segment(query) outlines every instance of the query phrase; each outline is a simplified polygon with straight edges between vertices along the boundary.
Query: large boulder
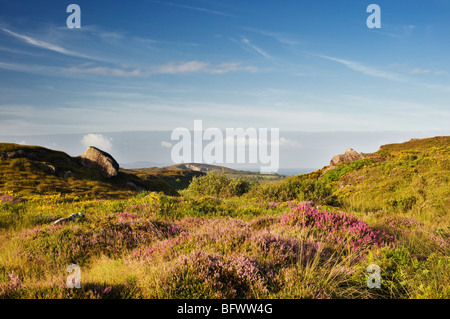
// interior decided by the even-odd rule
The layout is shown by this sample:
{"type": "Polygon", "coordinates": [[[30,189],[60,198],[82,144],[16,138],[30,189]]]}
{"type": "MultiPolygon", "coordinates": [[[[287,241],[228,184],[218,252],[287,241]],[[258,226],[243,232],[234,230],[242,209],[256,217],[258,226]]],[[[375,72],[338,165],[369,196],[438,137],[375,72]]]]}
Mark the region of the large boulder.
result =
{"type": "Polygon", "coordinates": [[[83,166],[94,168],[100,171],[103,176],[109,178],[117,175],[119,170],[119,165],[113,157],[109,154],[95,147],[91,146],[80,156],[83,166]]]}
{"type": "Polygon", "coordinates": [[[344,154],[336,155],[334,156],[330,162],[331,167],[332,166],[336,166],[343,163],[348,163],[365,158],[367,156],[366,155],[362,153],[358,153],[349,147],[344,154]]]}

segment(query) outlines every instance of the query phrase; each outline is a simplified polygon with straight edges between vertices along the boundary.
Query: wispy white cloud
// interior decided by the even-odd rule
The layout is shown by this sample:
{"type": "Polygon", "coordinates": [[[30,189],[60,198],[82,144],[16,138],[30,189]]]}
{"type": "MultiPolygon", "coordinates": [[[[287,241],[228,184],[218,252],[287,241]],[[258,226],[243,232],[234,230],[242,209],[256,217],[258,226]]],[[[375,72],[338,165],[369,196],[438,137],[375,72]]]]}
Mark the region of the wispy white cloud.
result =
{"type": "Polygon", "coordinates": [[[154,71],[152,72],[159,74],[174,74],[189,73],[193,73],[204,72],[208,67],[208,63],[196,61],[190,61],[186,62],[178,63],[174,62],[170,62],[160,66],[156,67],[154,71]]]}
{"type": "Polygon", "coordinates": [[[223,63],[217,66],[213,66],[209,63],[196,61],[187,61],[178,63],[172,62],[156,67],[152,73],[155,74],[171,74],[194,73],[199,73],[222,74],[239,71],[254,72],[258,70],[256,67],[248,66],[242,66],[241,63],[223,63]]]}
{"type": "Polygon", "coordinates": [[[145,73],[140,68],[135,69],[113,68],[109,67],[97,66],[90,67],[91,64],[84,64],[79,66],[66,68],[41,65],[24,64],[1,62],[0,60],[0,69],[4,69],[13,71],[50,76],[68,76],[71,74],[84,74],[108,76],[123,77],[142,77],[150,74],[149,72],[145,73]]]}
{"type": "Polygon", "coordinates": [[[151,2],[161,4],[163,5],[177,7],[191,10],[198,11],[211,14],[230,17],[235,17],[234,15],[226,13],[219,11],[209,9],[201,7],[197,7],[188,5],[173,3],[169,2],[153,1],[148,1],[151,2]]]}
{"type": "Polygon", "coordinates": [[[342,64],[349,68],[353,70],[367,75],[386,79],[399,82],[405,82],[406,80],[402,75],[395,73],[386,71],[354,61],[342,59],[337,58],[324,55],[320,55],[314,54],[315,56],[342,64]]]}
{"type": "Polygon", "coordinates": [[[272,58],[269,54],[259,47],[250,42],[251,41],[244,37],[242,37],[241,42],[242,43],[249,47],[264,57],[269,59],[273,59],[272,58]]]}
{"type": "Polygon", "coordinates": [[[96,58],[88,56],[83,54],[68,50],[60,46],[50,43],[33,38],[32,37],[17,33],[3,27],[0,28],[4,32],[24,42],[33,46],[37,47],[69,56],[82,58],[94,60],[98,60],[96,58]]]}
{"type": "Polygon", "coordinates": [[[84,74],[99,75],[105,76],[126,77],[139,77],[148,76],[150,72],[145,72],[138,68],[130,70],[118,68],[105,67],[101,66],[97,66],[93,67],[72,67],[64,69],[65,72],[72,73],[84,74]]]}
{"type": "Polygon", "coordinates": [[[244,30],[257,33],[265,36],[273,38],[279,42],[283,44],[292,45],[297,45],[302,44],[302,42],[296,39],[294,39],[290,36],[283,33],[256,29],[254,28],[241,28],[244,30]]]}
{"type": "Polygon", "coordinates": [[[210,63],[197,61],[177,62],[170,62],[162,65],[150,67],[135,67],[119,66],[121,67],[94,66],[90,63],[69,67],[54,67],[50,66],[9,63],[0,61],[0,69],[4,69],[21,72],[46,75],[55,76],[67,76],[71,74],[81,74],[130,78],[148,77],[160,74],[180,74],[199,73],[214,74],[219,75],[234,72],[248,72],[253,73],[259,70],[256,66],[247,66],[234,62],[222,63],[214,66],[210,63]]]}

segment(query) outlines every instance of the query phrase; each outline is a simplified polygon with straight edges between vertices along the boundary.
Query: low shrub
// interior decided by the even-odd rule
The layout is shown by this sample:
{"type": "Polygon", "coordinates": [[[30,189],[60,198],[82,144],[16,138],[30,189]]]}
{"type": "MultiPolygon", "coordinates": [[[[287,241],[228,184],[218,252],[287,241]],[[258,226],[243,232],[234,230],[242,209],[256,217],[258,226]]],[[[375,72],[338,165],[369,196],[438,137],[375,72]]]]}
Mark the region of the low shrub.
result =
{"type": "Polygon", "coordinates": [[[187,190],[191,194],[199,196],[212,196],[216,197],[225,198],[235,196],[240,196],[248,192],[250,188],[250,183],[242,178],[236,179],[227,177],[227,176],[215,172],[211,172],[206,175],[198,177],[194,177],[192,181],[187,190]]]}

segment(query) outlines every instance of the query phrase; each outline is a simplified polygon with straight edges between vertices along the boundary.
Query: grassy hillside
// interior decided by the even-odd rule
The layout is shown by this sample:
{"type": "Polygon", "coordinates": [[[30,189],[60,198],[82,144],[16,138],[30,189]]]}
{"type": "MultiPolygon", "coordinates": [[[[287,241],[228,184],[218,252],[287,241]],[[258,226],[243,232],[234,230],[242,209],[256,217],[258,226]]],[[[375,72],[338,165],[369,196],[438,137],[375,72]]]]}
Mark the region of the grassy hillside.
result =
{"type": "Polygon", "coordinates": [[[251,182],[216,173],[194,177],[192,183],[176,197],[147,192],[119,199],[100,200],[91,198],[68,200],[60,196],[35,195],[25,202],[0,202],[0,298],[343,298],[450,298],[450,222],[449,217],[450,137],[439,137],[384,146],[365,159],[274,182],[251,182]],[[66,267],[73,262],[81,267],[82,280],[80,289],[69,289],[66,284],[66,267]],[[381,287],[372,289],[367,286],[367,267],[373,263],[380,267],[381,287]],[[51,221],[80,212],[86,216],[75,222],[52,226],[51,221]]]}
{"type": "Polygon", "coordinates": [[[109,178],[103,177],[100,172],[94,169],[85,167],[81,164],[81,158],[71,157],[65,153],[37,146],[30,146],[6,143],[0,143],[0,191],[5,193],[12,192],[18,196],[27,197],[34,195],[48,195],[61,194],[68,197],[97,197],[101,198],[126,197],[135,194],[124,186],[128,182],[132,182],[139,186],[151,191],[163,191],[169,194],[176,194],[175,190],[163,181],[158,179],[149,181],[143,180],[132,174],[121,172],[116,176],[109,178]],[[66,172],[72,172],[72,177],[64,178],[66,172]],[[15,153],[12,159],[8,154],[15,153]]]}
{"type": "Polygon", "coordinates": [[[384,228],[390,228],[397,223],[410,221],[413,228],[423,224],[428,226],[419,228],[422,230],[426,229],[430,236],[442,242],[439,249],[448,249],[448,240],[450,236],[450,137],[437,137],[428,139],[414,140],[399,144],[382,145],[377,152],[370,154],[366,158],[334,167],[330,166],[309,174],[292,177],[278,183],[267,185],[254,191],[259,196],[265,195],[272,200],[313,200],[320,204],[332,206],[350,212],[384,228]]]}
{"type": "Polygon", "coordinates": [[[340,177],[339,173],[351,165],[339,167],[335,170],[337,174],[332,171],[325,174],[326,177],[330,177],[337,186],[336,194],[344,207],[360,211],[374,211],[387,210],[401,213],[422,214],[426,211],[433,212],[434,218],[438,218],[449,215],[450,199],[450,137],[429,138],[431,139],[413,140],[406,143],[385,145],[377,152],[365,160],[364,165],[357,169],[348,171],[340,177]]]}

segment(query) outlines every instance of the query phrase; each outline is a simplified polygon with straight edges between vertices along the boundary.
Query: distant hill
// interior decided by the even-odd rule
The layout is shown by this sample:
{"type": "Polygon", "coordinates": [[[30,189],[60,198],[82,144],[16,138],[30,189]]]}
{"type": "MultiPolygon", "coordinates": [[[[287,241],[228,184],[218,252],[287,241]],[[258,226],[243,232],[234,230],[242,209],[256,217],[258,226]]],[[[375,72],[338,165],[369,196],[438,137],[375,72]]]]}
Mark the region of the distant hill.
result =
{"type": "Polygon", "coordinates": [[[147,168],[129,169],[121,168],[120,171],[125,173],[132,174],[138,177],[143,180],[150,182],[161,180],[163,181],[175,189],[179,190],[188,187],[190,183],[194,177],[198,177],[207,174],[204,172],[196,171],[188,169],[183,169],[168,167],[150,167],[152,168],[147,168]]]}
{"type": "MultiPolygon", "coordinates": [[[[210,172],[217,172],[233,178],[243,178],[249,181],[273,180],[280,180],[286,177],[286,176],[278,174],[262,174],[258,172],[254,172],[242,170],[237,170],[221,166],[207,164],[191,163],[184,164],[179,164],[163,167],[156,167],[133,169],[121,169],[125,172],[134,173],[142,177],[149,176],[147,177],[158,176],[162,177],[172,185],[177,188],[177,184],[173,184],[169,176],[174,176],[181,179],[186,178],[190,180],[195,176],[200,176],[210,172]]],[[[181,183],[183,187],[187,187],[189,183],[181,183]]]]}

